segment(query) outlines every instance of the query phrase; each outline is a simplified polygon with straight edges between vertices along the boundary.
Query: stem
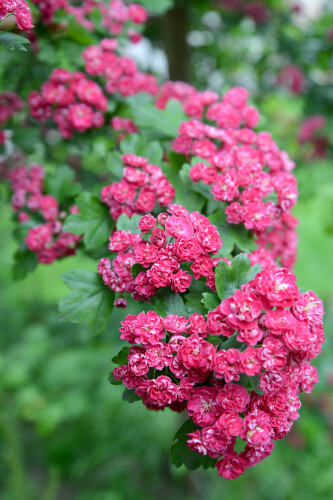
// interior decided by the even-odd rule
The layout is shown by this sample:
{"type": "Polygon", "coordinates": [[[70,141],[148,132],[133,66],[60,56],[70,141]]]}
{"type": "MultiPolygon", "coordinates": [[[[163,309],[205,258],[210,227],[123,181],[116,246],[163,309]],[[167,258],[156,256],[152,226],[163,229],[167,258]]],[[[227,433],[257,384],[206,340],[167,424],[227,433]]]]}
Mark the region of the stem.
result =
{"type": "Polygon", "coordinates": [[[190,79],[188,47],[186,41],[186,36],[188,32],[188,9],[185,4],[177,5],[172,9],[167,12],[163,19],[162,29],[163,39],[169,63],[169,75],[171,80],[180,80],[186,82],[190,79]]]}

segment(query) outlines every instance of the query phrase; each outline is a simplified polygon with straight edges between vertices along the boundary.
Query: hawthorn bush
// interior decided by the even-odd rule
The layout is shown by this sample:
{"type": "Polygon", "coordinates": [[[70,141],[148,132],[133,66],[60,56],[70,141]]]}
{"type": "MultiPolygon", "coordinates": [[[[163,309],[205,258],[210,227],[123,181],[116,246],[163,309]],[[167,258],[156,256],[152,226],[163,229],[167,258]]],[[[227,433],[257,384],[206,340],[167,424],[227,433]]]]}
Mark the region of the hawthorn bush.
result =
{"type": "MultiPolygon", "coordinates": [[[[61,277],[71,292],[59,301],[60,321],[87,323],[96,335],[106,330],[127,343],[112,359],[111,384],[124,385],[123,399],[131,403],[140,399],[149,410],[162,410],[166,407],[189,416],[177,432],[171,446],[171,462],[178,467],[184,464],[189,469],[216,467],[219,475],[233,480],[271,454],[276,441],[285,438],[299,414],[301,392],[310,393],[318,379],[316,367],[310,363],[319,355],[324,338],[322,302],[313,291],[299,290],[293,270],[297,248],[297,219],[290,213],[299,197],[293,162],[261,124],[259,112],[251,103],[249,92],[242,86],[233,86],[221,94],[180,81],[161,81],[149,71],[141,70],[128,53],[129,45],[140,41],[150,7],[155,15],[169,8],[171,1],[134,4],[113,0],[107,4],[86,2],[79,6],[64,2],[34,2],[32,10],[37,20],[35,33],[29,35],[33,52],[26,57],[26,66],[33,61],[31,82],[16,82],[16,93],[9,89],[1,94],[0,137],[3,150],[1,169],[10,191],[18,244],[14,268],[15,277],[22,278],[36,267],[80,253],[92,259],[96,271],[69,270],[61,277]],[[125,309],[118,329],[119,316],[117,309],[125,309]],[[33,148],[35,138],[42,146],[38,151],[33,148]]],[[[14,13],[19,29],[24,25],[9,3],[4,2],[4,16],[14,13]]],[[[4,49],[9,47],[4,34],[0,34],[4,49]]],[[[11,57],[6,71],[11,82],[11,67],[11,57]]],[[[24,50],[25,38],[15,47],[24,50]]],[[[28,20],[25,29],[33,28],[28,20]]]]}

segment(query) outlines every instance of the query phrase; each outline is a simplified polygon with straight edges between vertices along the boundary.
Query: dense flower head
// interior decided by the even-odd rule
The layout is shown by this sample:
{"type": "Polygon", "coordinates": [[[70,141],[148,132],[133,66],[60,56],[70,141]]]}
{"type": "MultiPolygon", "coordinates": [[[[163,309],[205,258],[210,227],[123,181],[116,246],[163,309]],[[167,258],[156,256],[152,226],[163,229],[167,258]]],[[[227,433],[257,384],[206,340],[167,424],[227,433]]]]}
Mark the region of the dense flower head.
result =
{"type": "MultiPolygon", "coordinates": [[[[294,264],[297,238],[294,230],[295,224],[291,222],[290,212],[297,199],[297,182],[291,172],[294,167],[286,152],[280,150],[269,133],[253,131],[259,120],[258,111],[247,103],[249,93],[241,87],[235,87],[228,90],[221,100],[217,98],[203,106],[200,114],[181,124],[178,137],[173,141],[173,150],[186,156],[188,160],[195,156],[190,171],[190,176],[193,182],[202,182],[211,186],[212,195],[216,200],[227,204],[225,210],[228,224],[242,224],[251,231],[259,246],[271,253],[275,262],[290,267],[294,264]],[[277,237],[280,236],[280,244],[278,249],[277,237]]],[[[185,95],[192,94],[190,89],[184,90],[185,95]]]]}
{"type": "Polygon", "coordinates": [[[7,91],[0,94],[0,125],[4,124],[19,110],[23,108],[24,104],[20,97],[14,92],[7,91]]]}
{"type": "MultiPolygon", "coordinates": [[[[324,337],[322,328],[323,304],[312,291],[301,293],[295,283],[296,278],[288,269],[269,266],[223,301],[205,317],[195,312],[187,317],[173,314],[163,317],[154,311],[127,316],[121,324],[121,338],[131,344],[126,364],[114,368],[113,376],[140,397],[149,410],[160,410],[168,407],[177,411],[184,409],[192,421],[193,431],[188,433],[187,444],[192,451],[215,460],[218,474],[227,479],[234,479],[271,454],[276,440],[281,440],[291,429],[299,414],[301,391],[310,392],[318,379],[316,368],[309,363],[319,353],[324,337]],[[236,437],[245,443],[244,450],[237,454],[235,449],[236,437]],[[207,333],[221,340],[213,343],[207,333]],[[229,348],[231,335],[233,342],[229,348]]],[[[184,211],[184,207],[174,206],[168,219],[163,217],[165,229],[180,239],[185,231],[189,239],[196,233],[187,223],[192,219],[184,211]],[[172,217],[182,219],[177,222],[172,217]]],[[[141,223],[145,231],[157,221],[147,216],[141,223]]]]}
{"type": "MultiPolygon", "coordinates": [[[[214,275],[213,270],[221,258],[215,256],[223,245],[216,227],[210,223],[209,219],[197,212],[189,213],[183,206],[169,203],[167,212],[159,215],[157,219],[150,214],[143,215],[140,220],[139,225],[142,235],[147,235],[148,241],[138,234],[133,234],[123,231],[115,231],[110,237],[109,250],[117,253],[111,270],[111,262],[104,258],[100,261],[99,272],[107,286],[117,293],[129,292],[137,300],[149,300],[157,293],[160,288],[170,287],[175,293],[183,293],[187,291],[191,284],[193,276],[196,281],[203,276],[206,280],[206,285],[215,290],[214,275]],[[141,270],[134,279],[131,273],[131,269],[135,263],[141,265],[141,270]],[[105,262],[109,262],[106,268],[105,262]]],[[[126,187],[125,196],[117,191],[118,199],[128,203],[130,188],[126,187]]],[[[143,158],[130,155],[125,155],[133,164],[144,163],[143,158]]],[[[107,202],[106,194],[112,193],[112,186],[102,189],[102,201],[107,202]]],[[[198,334],[203,335],[205,330],[198,324],[198,334]]],[[[133,215],[124,209],[122,213],[133,215]]],[[[141,172],[137,166],[134,172],[141,172]]],[[[127,210],[129,205],[123,205],[127,210]]]]}
{"type": "Polygon", "coordinates": [[[172,202],[175,195],[175,190],[162,171],[160,167],[149,163],[147,159],[133,154],[127,154],[122,156],[124,167],[122,180],[103,187],[101,193],[101,200],[110,207],[110,215],[116,221],[122,213],[131,217],[135,214],[143,214],[149,211],[153,211],[156,203],[163,207],[172,202]]]}
{"type": "Polygon", "coordinates": [[[86,48],[82,55],[85,65],[85,70],[88,74],[98,76],[102,78],[107,93],[112,95],[118,93],[123,97],[130,96],[143,92],[153,96],[157,94],[159,87],[155,77],[147,73],[140,72],[133,60],[127,57],[118,55],[116,39],[103,39],[99,45],[93,45],[86,48]]]}
{"type": "Polygon", "coordinates": [[[17,26],[20,30],[25,30],[23,31],[29,32],[34,26],[32,22],[29,4],[24,0],[2,0],[0,4],[0,20],[5,18],[9,15],[13,15],[15,18],[17,26]]]}
{"type": "Polygon", "coordinates": [[[128,32],[135,31],[138,35],[142,35],[137,31],[132,28],[145,23],[147,19],[147,11],[140,5],[135,3],[127,5],[121,0],[111,0],[108,2],[96,2],[92,0],[84,0],[73,5],[69,0],[33,0],[33,2],[39,9],[44,23],[49,24],[53,21],[55,13],[60,9],[64,10],[69,14],[74,16],[77,23],[89,30],[92,31],[95,26],[91,16],[92,10],[98,9],[102,17],[102,26],[111,34],[116,36],[127,30],[127,34],[131,40],[132,38],[128,32]]]}
{"type": "Polygon", "coordinates": [[[82,72],[70,72],[64,69],[61,68],[53,70],[50,79],[43,84],[40,93],[36,91],[31,92],[28,99],[31,115],[39,121],[43,121],[51,117],[58,126],[60,134],[66,139],[70,138],[75,130],[82,133],[91,128],[100,128],[104,123],[104,114],[107,109],[107,100],[100,86],[95,82],[88,79],[82,72]]]}
{"type": "MultiPolygon", "coordinates": [[[[30,167],[22,165],[11,171],[9,176],[13,193],[12,198],[12,207],[14,211],[18,212],[18,221],[21,223],[29,223],[29,227],[25,241],[27,248],[37,254],[38,262],[46,264],[52,263],[55,259],[59,259],[67,256],[74,255],[77,247],[82,237],[62,231],[62,220],[66,214],[64,211],[60,212],[57,200],[52,196],[47,194],[43,194],[44,189],[43,185],[44,169],[41,165],[31,163],[30,167]]],[[[71,213],[77,212],[77,207],[73,206],[69,209],[71,213]]]]}

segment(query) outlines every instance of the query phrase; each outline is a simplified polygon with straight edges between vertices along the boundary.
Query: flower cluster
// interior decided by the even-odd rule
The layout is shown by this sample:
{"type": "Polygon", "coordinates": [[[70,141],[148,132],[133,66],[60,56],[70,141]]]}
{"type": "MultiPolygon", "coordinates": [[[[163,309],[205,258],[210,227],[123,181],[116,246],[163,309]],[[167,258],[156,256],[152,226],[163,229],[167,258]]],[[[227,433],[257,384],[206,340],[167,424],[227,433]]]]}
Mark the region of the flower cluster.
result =
{"type": "Polygon", "coordinates": [[[254,22],[258,25],[266,23],[271,17],[271,13],[266,3],[259,0],[224,0],[219,2],[218,3],[219,7],[227,11],[236,12],[242,16],[248,16],[252,18],[254,22]]]}
{"type": "Polygon", "coordinates": [[[32,0],[33,2],[38,8],[41,14],[42,19],[43,23],[48,24],[52,22],[54,17],[55,12],[60,9],[66,9],[67,5],[67,0],[32,0]]]}
{"type": "Polygon", "coordinates": [[[191,450],[215,460],[219,475],[227,479],[236,479],[246,468],[256,465],[272,452],[275,441],[283,438],[290,430],[301,406],[299,395],[303,391],[309,393],[318,380],[316,368],[309,362],[319,354],[324,337],[322,324],[323,304],[313,292],[300,293],[296,283],[296,277],[287,269],[274,267],[256,274],[255,279],[244,285],[205,317],[195,312],[188,318],[171,314],[163,318],[153,311],[127,316],[123,322],[120,330],[121,338],[131,344],[126,364],[113,369],[113,376],[138,395],[150,410],[159,410],[168,407],[177,411],[185,409],[195,425],[194,432],[189,433],[187,444],[191,450]],[[244,443],[244,449],[239,454],[234,450],[237,435],[244,443]],[[221,339],[219,347],[210,342],[207,334],[221,339]],[[235,347],[228,348],[227,344],[232,335],[235,347]],[[259,390],[255,391],[255,380],[259,378],[259,390]]]}
{"type": "Polygon", "coordinates": [[[293,94],[299,95],[303,93],[306,83],[305,76],[301,68],[295,65],[288,65],[281,69],[277,76],[276,82],[278,86],[282,86],[286,88],[293,94]]]}
{"type": "Polygon", "coordinates": [[[219,95],[209,90],[199,92],[192,86],[186,83],[179,81],[171,82],[173,81],[167,81],[160,89],[155,104],[160,109],[164,109],[170,99],[174,99],[181,102],[183,110],[190,118],[202,119],[206,107],[218,101],[219,95]]]}
{"type": "MultiPolygon", "coordinates": [[[[297,199],[297,182],[291,172],[294,167],[287,154],[279,149],[269,133],[265,132],[256,133],[253,129],[258,124],[259,114],[255,109],[247,104],[248,93],[244,88],[236,87],[229,90],[219,102],[215,102],[209,106],[206,112],[206,119],[216,123],[211,125],[198,120],[192,120],[181,124],[178,137],[173,141],[173,148],[176,152],[190,156],[198,157],[198,161],[191,167],[190,176],[193,181],[210,185],[212,194],[215,199],[227,204],[225,210],[228,222],[234,224],[242,224],[256,236],[260,236],[260,245],[270,251],[271,243],[263,237],[280,222],[284,214],[289,214],[297,199]]],[[[291,248],[286,249],[291,254],[291,248]]]]}
{"type": "Polygon", "coordinates": [[[121,0],[111,0],[107,6],[102,3],[99,4],[99,8],[102,14],[102,25],[107,28],[112,35],[120,35],[127,27],[127,35],[133,43],[137,43],[141,38],[141,33],[132,27],[133,23],[136,26],[146,23],[148,15],[146,9],[141,5],[133,3],[128,6],[121,0]]]}
{"type": "Polygon", "coordinates": [[[121,141],[125,136],[129,134],[133,134],[138,132],[138,128],[132,120],[128,118],[124,118],[120,116],[114,116],[111,120],[110,122],[111,128],[115,131],[119,133],[118,137],[118,141],[121,142],[121,141]]]}
{"type": "Polygon", "coordinates": [[[309,156],[312,158],[325,157],[326,155],[329,144],[329,139],[325,130],[326,124],[327,126],[327,121],[324,115],[319,114],[307,117],[301,124],[298,133],[298,139],[301,144],[309,143],[311,148],[309,156]]]}
{"type": "Polygon", "coordinates": [[[83,132],[91,128],[99,128],[103,126],[104,122],[104,113],[107,109],[107,100],[98,84],[90,80],[82,72],[70,72],[64,69],[54,69],[49,80],[43,84],[40,93],[36,91],[31,92],[28,99],[31,115],[38,120],[41,121],[51,118],[57,123],[61,136],[67,139],[71,137],[74,131],[83,132]]]}
{"type": "Polygon", "coordinates": [[[93,45],[86,48],[82,55],[85,63],[85,70],[88,74],[93,75],[102,76],[105,80],[105,90],[110,94],[114,94],[118,92],[122,96],[130,96],[142,92],[154,95],[158,92],[159,87],[156,78],[152,75],[140,72],[133,60],[127,57],[116,55],[118,44],[116,39],[103,39],[99,45],[93,45]]]}
{"type": "Polygon", "coordinates": [[[113,219],[117,220],[122,213],[127,214],[130,218],[135,214],[143,214],[149,211],[153,211],[156,203],[163,207],[172,202],[175,195],[175,190],[163,173],[161,168],[148,162],[147,158],[131,154],[122,155],[124,167],[123,176],[120,182],[116,182],[102,188],[101,195],[101,200],[110,207],[110,213],[113,219]]]}
{"type": "Polygon", "coordinates": [[[24,104],[18,95],[14,92],[7,91],[0,94],[0,125],[4,124],[19,110],[23,108],[24,104]]]}
{"type": "Polygon", "coordinates": [[[101,259],[98,266],[98,271],[105,283],[116,293],[130,292],[135,300],[148,300],[157,293],[160,288],[169,287],[176,293],[184,293],[189,287],[193,277],[197,280],[201,277],[206,278],[206,285],[215,291],[214,269],[220,259],[219,257],[212,257],[222,248],[222,242],[216,227],[211,224],[207,218],[197,212],[190,213],[183,207],[172,203],[168,208],[168,213],[160,213],[157,218],[149,214],[145,215],[140,219],[139,227],[143,235],[149,235],[149,242],[144,240],[139,234],[133,234],[123,231],[116,231],[110,236],[109,251],[117,253],[111,269],[110,259],[105,258],[101,259]],[[130,271],[134,264],[140,264],[142,269],[134,279],[130,271]]]}
{"type": "Polygon", "coordinates": [[[104,2],[98,2],[94,0],[85,0],[78,4],[74,2],[72,3],[67,0],[33,0],[33,3],[38,6],[44,23],[49,24],[53,21],[54,15],[57,10],[62,9],[76,18],[77,23],[89,30],[94,30],[94,23],[89,17],[93,10],[97,9],[100,11],[102,18],[101,24],[113,35],[118,35],[122,33],[126,27],[127,35],[131,41],[136,42],[140,40],[141,34],[134,28],[146,22],[147,18],[147,11],[140,5],[134,3],[127,6],[122,0],[112,0],[108,3],[104,2]]]}
{"type": "Polygon", "coordinates": [[[0,21],[10,15],[14,16],[16,21],[17,27],[21,30],[28,32],[34,27],[31,17],[30,8],[28,4],[25,0],[1,0],[0,5],[0,21]]]}
{"type": "MultiPolygon", "coordinates": [[[[62,232],[62,221],[66,216],[66,212],[60,211],[57,200],[51,195],[43,194],[43,186],[44,170],[42,166],[33,163],[29,169],[23,165],[16,168],[10,173],[11,187],[13,192],[12,201],[12,206],[14,210],[18,212],[18,221],[21,223],[27,223],[29,228],[25,241],[29,250],[36,253],[40,263],[48,264],[65,256],[74,255],[81,237],[70,233],[62,232]]],[[[77,213],[77,207],[73,205],[70,209],[70,213],[77,213]]]]}

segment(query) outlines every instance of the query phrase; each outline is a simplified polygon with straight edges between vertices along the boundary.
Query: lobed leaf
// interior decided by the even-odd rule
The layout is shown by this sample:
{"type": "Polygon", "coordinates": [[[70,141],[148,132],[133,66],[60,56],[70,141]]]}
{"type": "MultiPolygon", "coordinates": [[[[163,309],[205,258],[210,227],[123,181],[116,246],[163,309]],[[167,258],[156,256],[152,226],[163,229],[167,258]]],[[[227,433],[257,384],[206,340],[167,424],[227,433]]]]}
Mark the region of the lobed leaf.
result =
{"type": "Polygon", "coordinates": [[[226,262],[220,261],[216,269],[215,278],[217,293],[220,299],[223,300],[233,295],[235,291],[241,287],[241,285],[247,283],[247,278],[251,265],[250,261],[247,255],[243,253],[241,253],[234,258],[230,267],[226,262]]]}
{"type": "Polygon", "coordinates": [[[63,229],[64,231],[73,233],[79,235],[84,235],[83,240],[85,245],[88,250],[97,248],[102,245],[106,244],[114,226],[114,222],[111,218],[108,207],[101,202],[97,196],[87,192],[82,192],[76,199],[76,203],[80,211],[80,214],[72,214],[67,217],[63,229]]]}
{"type": "Polygon", "coordinates": [[[101,277],[96,273],[88,271],[76,270],[70,270],[62,276],[64,283],[73,291],[62,298],[59,305],[60,321],[69,321],[74,323],[85,322],[91,327],[94,334],[99,334],[104,332],[113,309],[114,294],[104,283],[101,277]]]}
{"type": "Polygon", "coordinates": [[[214,310],[221,302],[218,296],[214,294],[205,292],[205,293],[202,294],[203,298],[202,301],[201,301],[207,310],[210,311],[214,310]]]}

